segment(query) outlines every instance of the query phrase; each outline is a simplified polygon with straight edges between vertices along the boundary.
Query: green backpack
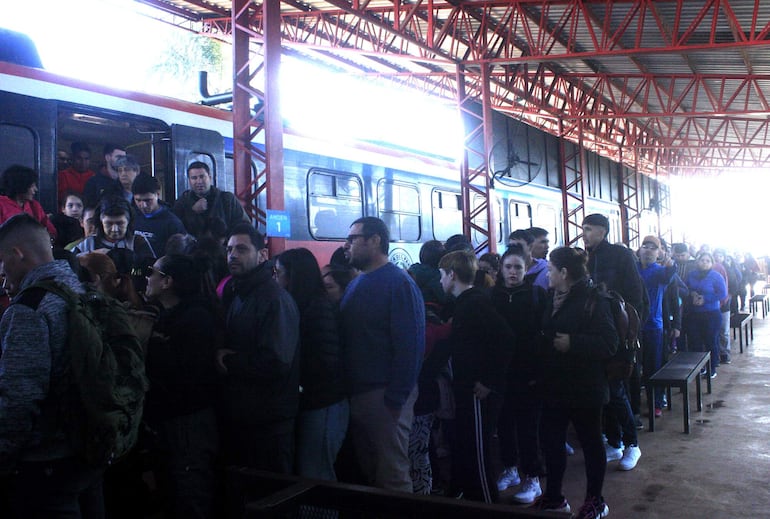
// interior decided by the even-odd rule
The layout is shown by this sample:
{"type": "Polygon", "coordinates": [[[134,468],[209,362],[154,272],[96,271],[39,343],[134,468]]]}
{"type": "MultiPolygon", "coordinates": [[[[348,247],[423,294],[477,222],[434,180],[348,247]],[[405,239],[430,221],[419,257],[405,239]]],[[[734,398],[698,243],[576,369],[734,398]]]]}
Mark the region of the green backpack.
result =
{"type": "Polygon", "coordinates": [[[145,394],[149,386],[145,373],[144,354],[137,336],[130,323],[126,309],[116,300],[89,287],[84,294],[78,294],[67,286],[52,279],[43,279],[27,287],[18,294],[13,301],[36,309],[47,291],[62,298],[66,304],[68,319],[68,335],[65,357],[68,367],[60,387],[51,387],[51,393],[61,398],[60,417],[72,447],[89,465],[101,467],[111,464],[129,452],[136,442],[142,417],[145,394]]]}

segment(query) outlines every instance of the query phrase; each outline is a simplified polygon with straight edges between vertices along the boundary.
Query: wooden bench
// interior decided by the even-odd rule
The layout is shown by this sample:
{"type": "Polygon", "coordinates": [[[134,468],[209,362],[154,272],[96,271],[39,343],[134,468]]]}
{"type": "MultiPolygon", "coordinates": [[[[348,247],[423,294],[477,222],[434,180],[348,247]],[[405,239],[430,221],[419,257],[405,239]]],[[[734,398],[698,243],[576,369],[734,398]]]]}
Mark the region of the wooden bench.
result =
{"type": "Polygon", "coordinates": [[[649,378],[646,385],[649,411],[649,431],[653,433],[655,420],[654,405],[654,387],[665,388],[667,392],[669,412],[673,409],[671,393],[671,387],[678,387],[683,395],[683,410],[684,430],[685,434],[690,434],[689,411],[689,384],[695,379],[697,395],[697,410],[702,411],[702,393],[700,373],[705,367],[708,393],[712,392],[710,373],[711,373],[710,358],[710,352],[678,352],[663,366],[649,378]]]}
{"type": "Polygon", "coordinates": [[[732,331],[733,340],[735,340],[737,332],[739,341],[740,353],[743,353],[744,343],[744,337],[746,346],[748,349],[749,341],[753,342],[753,318],[752,314],[740,313],[730,315],[730,324],[732,331]]]}
{"type": "Polygon", "coordinates": [[[770,300],[767,295],[762,294],[758,294],[750,298],[750,308],[752,314],[756,314],[758,306],[761,306],[762,312],[762,318],[764,319],[770,311],[770,300]]]}
{"type": "Polygon", "coordinates": [[[374,519],[389,518],[414,519],[435,517],[445,519],[463,519],[480,517],[494,519],[539,518],[570,518],[573,514],[566,512],[535,511],[525,507],[500,504],[487,504],[482,502],[426,495],[420,495],[336,482],[315,480],[230,466],[227,470],[224,510],[220,510],[216,517],[233,518],[270,518],[283,519],[287,517],[354,517],[358,519],[374,519]]]}

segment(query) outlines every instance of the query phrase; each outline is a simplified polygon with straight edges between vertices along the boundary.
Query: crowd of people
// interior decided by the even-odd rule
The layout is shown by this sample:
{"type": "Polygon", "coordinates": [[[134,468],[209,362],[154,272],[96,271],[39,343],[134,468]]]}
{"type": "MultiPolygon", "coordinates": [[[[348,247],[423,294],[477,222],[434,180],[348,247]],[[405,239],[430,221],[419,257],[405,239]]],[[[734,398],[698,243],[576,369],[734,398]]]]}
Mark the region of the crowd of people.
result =
{"type": "MultiPolygon", "coordinates": [[[[10,299],[0,322],[0,478],[5,478],[10,517],[105,517],[138,517],[160,507],[168,517],[215,517],[222,498],[222,467],[236,465],[316,479],[349,481],[396,491],[444,495],[495,503],[505,491],[511,501],[540,510],[572,511],[561,487],[572,448],[566,438],[571,424],[585,456],[586,491],[576,516],[582,519],[605,517],[610,512],[601,490],[608,463],[618,461],[619,470],[633,470],[640,460],[641,394],[644,382],[676,350],[711,351],[711,378],[730,357],[729,315],[744,308],[761,271],[753,258],[734,259],[720,249],[691,252],[685,243],[669,245],[657,236],[645,236],[637,252],[608,242],[609,220],[601,214],[588,215],[582,223],[585,248],[559,247],[549,253],[548,231],[538,228],[514,230],[502,255],[488,253],[477,258],[470,240],[461,235],[423,243],[419,262],[404,271],[389,261],[390,230],[380,218],[364,217],[353,221],[344,244],[323,267],[309,250],[296,247],[270,259],[265,236],[252,226],[233,194],[213,188],[207,164],[194,161],[188,168],[189,189],[171,207],[160,200],[162,186],[117,145],[104,146],[105,167],[97,174],[89,170],[90,148],[75,142],[73,166],[60,174],[60,214],[49,218],[34,199],[37,177],[31,169],[14,166],[3,173],[0,203],[0,260],[6,288],[12,296],[39,280],[53,277],[77,291],[85,284],[124,303],[143,348],[150,387],[144,407],[144,430],[132,454],[108,469],[89,466],[74,456],[60,422],[62,400],[55,390],[67,371],[65,310],[55,294],[46,294],[34,309],[10,299]],[[642,347],[621,376],[606,368],[623,353],[610,300],[617,293],[640,314],[642,347]],[[451,461],[449,472],[434,466],[443,458],[451,461]]],[[[662,394],[648,394],[658,415],[667,404],[662,394]]]]}

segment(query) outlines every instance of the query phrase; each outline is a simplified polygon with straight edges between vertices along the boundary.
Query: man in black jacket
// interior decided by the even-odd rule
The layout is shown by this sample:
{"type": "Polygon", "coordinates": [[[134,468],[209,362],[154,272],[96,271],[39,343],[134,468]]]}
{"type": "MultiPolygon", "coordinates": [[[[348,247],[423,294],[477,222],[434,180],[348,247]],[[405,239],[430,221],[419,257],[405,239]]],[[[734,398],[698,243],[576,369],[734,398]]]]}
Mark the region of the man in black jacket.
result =
{"type": "Polygon", "coordinates": [[[225,348],[219,349],[216,356],[217,369],[224,375],[223,399],[221,406],[225,438],[223,443],[228,463],[281,473],[291,473],[293,469],[294,447],[294,428],[299,399],[299,312],[291,296],[275,282],[268,262],[264,237],[249,224],[238,224],[227,242],[228,266],[233,278],[227,288],[226,298],[230,301],[226,321],[225,348]]]}
{"type": "MultiPolygon", "coordinates": [[[[608,289],[616,291],[639,312],[640,322],[645,322],[649,312],[649,300],[636,264],[636,259],[632,251],[620,245],[610,244],[607,240],[609,229],[609,219],[603,215],[594,213],[585,217],[582,224],[584,241],[589,254],[588,269],[594,284],[605,283],[608,289]]],[[[608,442],[606,447],[607,461],[621,460],[620,468],[636,466],[628,460],[622,460],[625,455],[638,457],[639,451],[635,419],[630,400],[629,380],[609,380],[610,401],[605,408],[605,432],[608,442]],[[626,449],[627,453],[622,450],[621,439],[626,449]]],[[[638,395],[639,389],[634,390],[638,395]]]]}
{"type": "Polygon", "coordinates": [[[189,233],[198,238],[212,231],[217,225],[212,223],[217,220],[224,223],[225,228],[229,233],[238,223],[248,223],[249,220],[243,208],[232,193],[220,190],[213,186],[209,166],[203,162],[196,161],[191,163],[186,170],[190,189],[184,192],[176,201],[173,210],[189,233]]]}

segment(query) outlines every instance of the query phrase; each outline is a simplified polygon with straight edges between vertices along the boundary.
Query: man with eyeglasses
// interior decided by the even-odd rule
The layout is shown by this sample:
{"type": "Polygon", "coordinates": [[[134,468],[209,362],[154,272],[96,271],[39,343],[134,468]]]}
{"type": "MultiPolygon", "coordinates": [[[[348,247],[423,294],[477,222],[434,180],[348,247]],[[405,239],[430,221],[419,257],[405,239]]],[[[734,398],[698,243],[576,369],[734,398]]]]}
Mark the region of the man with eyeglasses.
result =
{"type": "Polygon", "coordinates": [[[299,402],[299,312],[292,298],[273,278],[264,236],[251,225],[244,223],[234,227],[227,243],[228,268],[232,276],[226,298],[228,309],[226,320],[226,334],[223,347],[216,351],[216,367],[223,377],[222,398],[220,403],[225,459],[230,464],[285,474],[292,473],[294,468],[294,431],[299,402]]]}
{"type": "Polygon", "coordinates": [[[364,217],[353,222],[344,246],[345,253],[351,265],[362,272],[349,285],[341,302],[341,331],[346,345],[345,367],[350,395],[350,434],[360,466],[370,485],[381,488],[412,492],[408,452],[409,434],[413,419],[413,406],[417,396],[416,384],[423,356],[425,337],[425,319],[423,298],[411,276],[388,261],[389,229],[383,221],[374,217],[364,217]]]}

